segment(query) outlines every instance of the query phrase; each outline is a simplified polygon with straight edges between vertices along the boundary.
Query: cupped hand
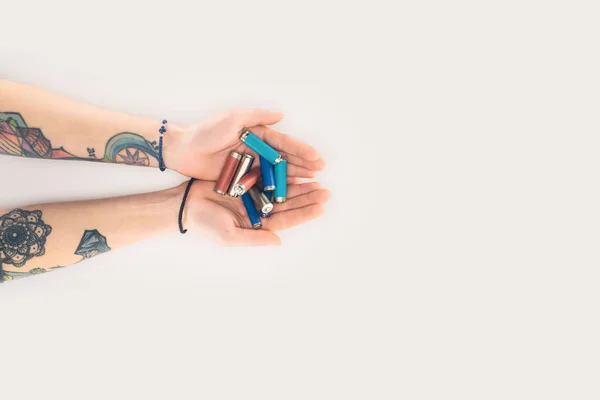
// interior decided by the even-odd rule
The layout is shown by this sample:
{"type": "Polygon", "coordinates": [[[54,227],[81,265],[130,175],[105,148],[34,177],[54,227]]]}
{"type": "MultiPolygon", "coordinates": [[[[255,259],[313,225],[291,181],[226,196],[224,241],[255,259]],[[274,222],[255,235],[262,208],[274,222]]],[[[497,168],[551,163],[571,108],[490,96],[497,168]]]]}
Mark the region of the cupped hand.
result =
{"type": "Polygon", "coordinates": [[[183,217],[183,227],[192,231],[198,231],[210,240],[219,244],[233,246],[254,246],[277,245],[281,243],[280,239],[274,232],[286,229],[311,220],[321,216],[324,211],[323,204],[329,200],[330,195],[328,190],[322,189],[319,183],[315,182],[299,184],[292,184],[288,186],[288,200],[284,203],[275,205],[270,218],[261,218],[263,228],[256,230],[252,228],[241,198],[235,198],[218,195],[213,190],[215,182],[205,181],[195,181],[190,190],[183,217]]]}
{"type": "Polygon", "coordinates": [[[292,177],[307,178],[315,177],[317,173],[325,167],[325,163],[314,148],[300,141],[273,129],[267,126],[279,122],[283,117],[282,113],[256,109],[258,110],[234,110],[218,114],[192,127],[167,131],[165,138],[164,159],[167,167],[187,176],[205,180],[217,180],[228,154],[233,150],[244,153],[256,154],[242,143],[239,138],[244,128],[248,128],[282,154],[288,162],[288,176],[292,177]]]}

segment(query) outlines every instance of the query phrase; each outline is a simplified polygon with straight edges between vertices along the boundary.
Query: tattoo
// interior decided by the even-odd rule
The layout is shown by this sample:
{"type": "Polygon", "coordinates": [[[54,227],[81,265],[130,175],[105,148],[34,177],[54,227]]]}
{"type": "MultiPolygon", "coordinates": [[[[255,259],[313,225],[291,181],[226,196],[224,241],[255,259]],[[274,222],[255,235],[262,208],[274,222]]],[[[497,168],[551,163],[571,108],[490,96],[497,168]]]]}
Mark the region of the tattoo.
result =
{"type": "Polygon", "coordinates": [[[40,129],[28,127],[21,115],[17,113],[0,113],[0,154],[5,154],[25,157],[42,158],[74,158],[75,156],[60,148],[52,148],[50,141],[45,137],[40,129]]]}
{"type": "Polygon", "coordinates": [[[64,266],[55,266],[48,269],[40,268],[35,268],[27,272],[4,271],[3,276],[0,276],[0,284],[3,281],[14,280],[44,273],[49,272],[52,270],[57,269],[64,268],[64,266]]]}
{"type": "Polygon", "coordinates": [[[0,270],[2,264],[11,264],[18,268],[22,267],[29,260],[34,257],[38,257],[45,254],[45,247],[46,239],[52,230],[51,226],[45,224],[42,218],[42,213],[40,210],[28,211],[19,209],[15,209],[4,215],[0,216],[0,270]]]}
{"type": "MultiPolygon", "coordinates": [[[[106,238],[96,230],[85,230],[77,249],[74,254],[82,256],[82,260],[78,261],[77,263],[95,256],[99,254],[107,252],[111,250],[107,243],[106,238]]],[[[43,268],[34,268],[28,271],[2,271],[2,264],[0,261],[0,284],[4,281],[14,280],[22,278],[45,273],[56,269],[65,268],[59,265],[47,269],[43,268]]],[[[18,210],[10,212],[13,213],[18,210]]]]}
{"type": "Polygon", "coordinates": [[[94,148],[87,148],[88,157],[79,157],[67,151],[63,147],[53,148],[51,143],[39,128],[28,127],[23,118],[19,113],[12,112],[0,113],[0,154],[36,158],[74,160],[96,161],[118,163],[130,165],[146,166],[150,165],[150,157],[158,159],[156,142],[150,142],[139,134],[128,132],[122,132],[115,135],[107,141],[103,158],[97,158],[94,148]]]}
{"type": "Polygon", "coordinates": [[[130,165],[148,166],[150,163],[150,156],[157,160],[158,156],[154,143],[150,142],[140,135],[128,132],[123,132],[111,137],[106,144],[105,153],[103,161],[118,163],[122,163],[130,165]]]}
{"type": "Polygon", "coordinates": [[[5,271],[4,273],[3,280],[13,280],[34,275],[36,275],[48,272],[46,269],[42,268],[35,268],[27,272],[19,272],[5,271]]]}
{"type": "Polygon", "coordinates": [[[98,230],[94,229],[95,230],[85,230],[77,249],[74,254],[82,256],[84,260],[95,256],[99,254],[107,252],[111,250],[107,243],[106,237],[100,234],[98,230]]]}
{"type": "MultiPolygon", "coordinates": [[[[41,210],[28,211],[16,209],[0,217],[0,282],[41,274],[64,267],[60,265],[48,268],[34,268],[28,271],[3,271],[2,264],[11,264],[18,268],[22,267],[28,260],[36,256],[42,256],[45,252],[46,237],[51,233],[52,227],[43,223],[41,210]]],[[[111,250],[107,243],[106,237],[100,234],[98,230],[85,230],[78,246],[74,254],[82,256],[82,261],[111,250]]]]}

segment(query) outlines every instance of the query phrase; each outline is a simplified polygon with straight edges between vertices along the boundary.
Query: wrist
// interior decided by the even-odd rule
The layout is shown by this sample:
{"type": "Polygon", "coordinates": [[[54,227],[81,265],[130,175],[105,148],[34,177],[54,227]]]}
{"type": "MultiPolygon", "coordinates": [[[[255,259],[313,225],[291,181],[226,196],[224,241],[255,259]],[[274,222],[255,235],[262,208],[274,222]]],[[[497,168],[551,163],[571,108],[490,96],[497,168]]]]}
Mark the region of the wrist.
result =
{"type": "Polygon", "coordinates": [[[179,218],[179,211],[184,194],[188,181],[186,181],[177,186],[162,192],[162,204],[163,210],[166,220],[164,223],[164,228],[170,233],[179,231],[179,226],[178,222],[179,218]]]}
{"type": "Polygon", "coordinates": [[[146,223],[152,225],[152,230],[157,234],[164,234],[178,231],[177,223],[178,213],[180,203],[185,187],[180,185],[173,188],[155,192],[134,196],[139,198],[133,203],[135,216],[141,216],[146,223]]]}
{"type": "Polygon", "coordinates": [[[210,207],[207,207],[207,201],[210,196],[214,194],[212,187],[215,183],[196,179],[191,184],[185,203],[182,204],[183,200],[189,181],[184,182],[178,187],[179,193],[179,198],[177,206],[177,211],[183,204],[183,209],[181,217],[182,228],[186,230],[203,232],[203,227],[207,214],[210,214],[210,207]]]}
{"type": "Polygon", "coordinates": [[[166,168],[178,171],[179,168],[178,164],[181,158],[181,149],[184,147],[182,143],[184,136],[185,128],[172,124],[166,124],[166,131],[163,136],[163,146],[162,155],[166,168]]]}

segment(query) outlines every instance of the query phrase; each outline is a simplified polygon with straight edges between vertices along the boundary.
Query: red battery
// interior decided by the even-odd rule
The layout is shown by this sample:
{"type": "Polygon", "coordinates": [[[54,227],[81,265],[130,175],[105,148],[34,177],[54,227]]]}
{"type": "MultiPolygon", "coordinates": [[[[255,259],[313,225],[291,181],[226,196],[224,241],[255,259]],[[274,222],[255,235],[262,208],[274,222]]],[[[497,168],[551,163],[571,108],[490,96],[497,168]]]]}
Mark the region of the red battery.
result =
{"type": "Polygon", "coordinates": [[[217,181],[215,186],[214,191],[221,195],[226,195],[231,182],[237,168],[241,160],[242,155],[234,151],[232,151],[227,158],[223,168],[217,181]]]}
{"type": "Polygon", "coordinates": [[[233,192],[238,196],[240,196],[247,192],[258,180],[260,176],[260,168],[256,167],[249,172],[240,179],[233,187],[233,192]]]}

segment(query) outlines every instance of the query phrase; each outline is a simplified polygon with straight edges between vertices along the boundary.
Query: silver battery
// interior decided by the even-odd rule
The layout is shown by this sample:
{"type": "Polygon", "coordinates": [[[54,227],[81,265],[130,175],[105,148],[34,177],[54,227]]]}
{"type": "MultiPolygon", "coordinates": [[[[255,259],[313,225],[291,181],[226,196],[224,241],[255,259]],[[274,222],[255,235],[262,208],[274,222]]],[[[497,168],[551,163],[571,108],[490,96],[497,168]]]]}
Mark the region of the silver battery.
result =
{"type": "Polygon", "coordinates": [[[258,190],[256,186],[250,187],[249,193],[257,209],[263,214],[268,214],[273,210],[273,205],[271,201],[267,197],[264,193],[258,190]]]}
{"type": "Polygon", "coordinates": [[[234,189],[235,186],[243,176],[247,174],[250,170],[255,159],[252,155],[248,154],[244,154],[236,171],[234,175],[228,190],[229,195],[233,197],[238,197],[238,195],[234,189]]]}
{"type": "Polygon", "coordinates": [[[243,195],[246,191],[246,189],[245,185],[238,183],[232,187],[231,192],[235,194],[234,195],[235,197],[243,195]]]}

